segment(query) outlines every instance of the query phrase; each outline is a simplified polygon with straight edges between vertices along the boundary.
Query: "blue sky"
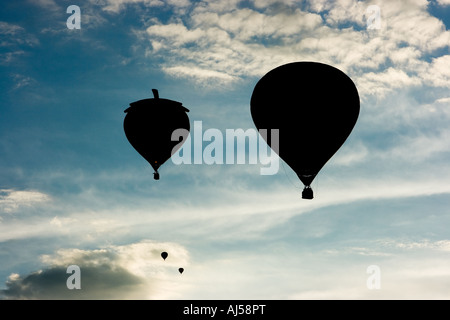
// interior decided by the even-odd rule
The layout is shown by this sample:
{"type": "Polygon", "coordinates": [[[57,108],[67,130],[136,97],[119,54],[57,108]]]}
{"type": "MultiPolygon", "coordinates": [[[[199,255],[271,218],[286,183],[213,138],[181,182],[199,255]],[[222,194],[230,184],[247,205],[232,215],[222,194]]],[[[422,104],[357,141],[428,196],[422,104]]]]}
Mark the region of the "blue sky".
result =
{"type": "Polygon", "coordinates": [[[0,26],[0,296],[5,299],[89,298],[101,299],[449,299],[450,275],[450,172],[449,168],[450,114],[450,2],[446,0],[359,1],[233,0],[229,1],[149,0],[99,0],[83,1],[23,0],[2,3],[0,26]],[[260,175],[261,165],[175,165],[169,160],[160,170],[162,180],[154,181],[151,167],[129,144],[123,131],[124,111],[132,101],[152,97],[151,88],[157,88],[161,97],[182,102],[189,110],[190,122],[202,121],[203,129],[254,128],[250,113],[250,97],[255,84],[268,70],[292,61],[315,61],[330,64],[347,73],[354,81],[361,97],[361,111],[357,124],[345,144],[323,168],[312,185],[316,197],[311,201],[301,200],[301,182],[284,162],[276,175],[260,175]],[[67,266],[80,265],[82,290],[67,290],[67,266]],[[81,29],[67,29],[68,5],[78,5],[81,10],[81,29]],[[381,29],[368,31],[366,9],[371,5],[379,6],[381,29]],[[372,265],[379,266],[381,289],[367,288],[367,268],[372,265]],[[159,255],[164,250],[170,254],[164,262],[159,255]],[[177,271],[180,266],[186,270],[181,276],[177,271]]]}

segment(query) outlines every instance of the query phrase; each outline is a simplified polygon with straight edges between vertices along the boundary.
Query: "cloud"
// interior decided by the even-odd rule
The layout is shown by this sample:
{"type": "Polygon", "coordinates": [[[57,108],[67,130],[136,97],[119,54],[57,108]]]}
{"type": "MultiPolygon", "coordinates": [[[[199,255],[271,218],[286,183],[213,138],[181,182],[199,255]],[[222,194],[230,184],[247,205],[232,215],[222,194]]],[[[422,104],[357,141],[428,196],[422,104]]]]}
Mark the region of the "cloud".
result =
{"type": "Polygon", "coordinates": [[[16,211],[22,207],[28,207],[47,202],[51,199],[49,195],[36,191],[22,190],[24,191],[9,189],[0,189],[0,207],[1,211],[7,213],[11,213],[16,211]]]}
{"type": "Polygon", "coordinates": [[[447,142],[450,138],[450,131],[445,129],[440,131],[436,134],[427,134],[429,135],[422,134],[414,136],[399,137],[398,143],[395,147],[386,149],[377,154],[383,160],[393,159],[406,161],[410,163],[422,163],[426,161],[435,158],[440,154],[444,154],[450,152],[447,142]]]}
{"type": "Polygon", "coordinates": [[[374,95],[379,97],[383,97],[390,92],[394,91],[396,89],[414,86],[419,86],[422,82],[416,77],[408,75],[405,71],[397,69],[391,67],[381,72],[369,72],[364,74],[356,80],[358,89],[363,93],[374,95]]]}
{"type": "Polygon", "coordinates": [[[437,2],[439,5],[444,6],[450,5],[450,0],[437,0],[437,2]]]}
{"type": "MultiPolygon", "coordinates": [[[[123,191],[108,193],[100,185],[71,198],[65,196],[58,200],[50,213],[38,219],[9,223],[0,229],[1,240],[9,242],[28,239],[39,243],[43,238],[58,239],[58,243],[83,246],[93,245],[96,249],[63,249],[40,257],[44,266],[35,272],[19,275],[14,269],[3,293],[5,299],[63,299],[174,299],[190,297],[200,298],[284,299],[311,298],[374,298],[374,293],[366,288],[367,266],[375,263],[381,266],[383,289],[389,284],[394,290],[377,292],[387,298],[411,297],[432,287],[431,297],[447,297],[445,288],[422,282],[426,279],[440,280],[446,283],[448,259],[440,254],[448,253],[448,241],[444,236],[421,241],[419,233],[410,240],[392,238],[377,242],[372,230],[388,228],[402,234],[406,229],[396,228],[391,224],[414,222],[425,228],[423,222],[431,219],[427,213],[418,224],[418,214],[409,211],[406,217],[400,212],[398,222],[392,219],[390,200],[405,196],[409,204],[417,196],[450,192],[447,182],[450,173],[443,171],[436,180],[432,171],[426,170],[413,178],[408,170],[402,177],[400,172],[387,180],[383,176],[386,172],[374,172],[372,176],[355,180],[348,178],[348,170],[338,174],[331,171],[318,178],[320,184],[316,191],[316,198],[312,202],[300,200],[300,191],[292,186],[283,175],[280,183],[267,181],[266,177],[256,176],[250,185],[237,171],[244,172],[239,166],[232,167],[194,166],[182,168],[171,166],[177,173],[178,183],[165,183],[171,174],[169,167],[157,188],[140,185],[135,173],[125,172],[111,173],[106,177],[100,175],[85,177],[95,182],[107,178],[108,184],[126,186],[128,178],[145,196],[122,195],[123,191]],[[68,277],[66,267],[73,264],[80,266],[82,290],[68,290],[65,284],[68,277]],[[366,205],[380,206],[379,220],[371,219],[366,212],[358,207],[358,200],[376,200],[366,205]],[[192,182],[185,184],[182,172],[189,169],[197,169],[198,184],[192,182]],[[151,234],[158,238],[176,238],[178,243],[128,240],[142,238],[151,234]],[[179,244],[185,240],[196,250],[196,262],[191,264],[189,253],[179,244]],[[434,268],[425,267],[426,272],[418,273],[421,261],[429,261],[439,254],[434,268]],[[163,251],[169,252],[169,258],[165,262],[159,255],[163,251]],[[176,271],[182,265],[186,270],[181,279],[176,271]],[[415,290],[410,294],[403,291],[406,284],[415,290]],[[98,243],[126,243],[122,245],[107,245],[98,247],[98,243]],[[17,233],[27,228],[35,233],[17,233]],[[211,177],[200,175],[204,171],[211,172],[211,177]],[[104,204],[100,208],[91,201],[104,204]],[[220,179],[221,185],[211,183],[220,179]],[[346,206],[355,202],[356,207],[346,206]],[[303,283],[300,287],[291,283],[303,283]],[[352,234],[351,239],[343,234],[352,234]],[[364,233],[363,242],[360,233],[364,233]]],[[[91,185],[90,180],[79,180],[82,185],[91,185]]],[[[365,147],[354,147],[357,152],[365,147]]]]}
{"type": "MultiPolygon", "coordinates": [[[[19,221],[4,221],[0,226],[0,241],[55,237],[62,237],[80,245],[90,245],[104,241],[122,241],[132,233],[136,237],[145,238],[148,233],[163,237],[167,236],[165,230],[176,230],[177,237],[207,241],[249,241],[263,238],[273,230],[288,223],[290,219],[325,208],[371,200],[385,201],[389,199],[409,198],[450,193],[450,186],[446,182],[450,177],[450,173],[444,166],[426,165],[430,156],[445,152],[446,135],[442,135],[439,143],[424,139],[399,141],[399,149],[394,148],[384,152],[359,142],[328,163],[313,183],[315,198],[312,202],[301,200],[302,185],[294,173],[284,164],[277,176],[259,176],[259,166],[194,166],[167,166],[164,179],[156,186],[149,185],[150,171],[147,177],[139,171],[110,173],[106,178],[101,173],[90,175],[76,182],[83,186],[89,186],[80,194],[53,196],[52,206],[28,219],[25,225],[19,221]],[[128,185],[139,191],[131,194],[122,192],[128,185]],[[430,155],[421,155],[419,149],[425,145],[430,155]],[[121,186],[117,189],[107,189],[104,185],[121,186]],[[170,183],[175,175],[179,184],[170,183]],[[136,178],[139,174],[144,177],[142,181],[136,178]]],[[[57,186],[59,179],[66,181],[69,177],[62,175],[53,181],[57,186]]],[[[4,204],[13,207],[9,201],[4,204]]],[[[72,177],[76,175],[65,173],[72,177]]]]}
{"type": "Polygon", "coordinates": [[[120,246],[110,246],[106,248],[90,250],[70,249],[61,249],[51,255],[41,255],[41,261],[46,267],[24,276],[14,273],[10,275],[6,283],[6,289],[0,291],[0,295],[5,299],[141,299],[163,299],[167,297],[176,297],[185,289],[180,281],[179,266],[189,270],[189,256],[187,251],[180,245],[173,243],[160,243],[147,240],[120,246]],[[77,265],[81,272],[80,279],[81,289],[68,289],[66,283],[71,274],[66,272],[69,265],[77,265]],[[162,251],[166,251],[170,254],[167,259],[163,260],[160,255],[162,251]]]}
{"type": "Polygon", "coordinates": [[[258,77],[276,66],[289,62],[301,60],[312,60],[331,64],[347,72],[358,85],[361,96],[383,96],[395,89],[428,85],[448,88],[447,58],[438,56],[430,61],[427,55],[447,47],[450,42],[450,33],[439,19],[429,15],[425,1],[406,0],[393,3],[385,1],[378,4],[382,13],[382,28],[373,32],[366,30],[365,10],[369,4],[357,1],[311,2],[308,11],[295,1],[283,2],[290,10],[273,10],[271,4],[277,1],[267,1],[263,7],[260,2],[254,2],[252,7],[236,1],[227,6],[221,6],[217,1],[205,1],[193,4],[189,12],[165,23],[157,22],[149,26],[146,31],[151,46],[148,50],[148,54],[162,59],[162,67],[168,75],[195,79],[199,83],[207,83],[209,79],[217,80],[218,76],[230,83],[236,83],[244,77],[258,77]],[[188,74],[202,74],[193,77],[188,74]],[[173,72],[182,68],[182,72],[173,72]]]}
{"type": "Polygon", "coordinates": [[[104,0],[100,1],[96,0],[91,0],[91,2],[95,2],[103,6],[103,10],[114,13],[118,13],[123,10],[128,6],[133,5],[140,4],[147,7],[162,7],[168,5],[178,10],[186,8],[190,5],[190,0],[164,0],[166,1],[158,0],[104,0]]]}
{"type": "Polygon", "coordinates": [[[361,1],[338,0],[333,2],[327,1],[308,1],[311,10],[318,13],[323,11],[326,23],[332,26],[336,26],[350,22],[355,23],[359,25],[364,25],[367,17],[365,17],[366,9],[370,5],[361,1]]]}
{"type": "Polygon", "coordinates": [[[383,245],[394,248],[404,250],[415,250],[419,249],[428,250],[432,250],[450,252],[450,240],[445,239],[441,240],[433,241],[426,239],[419,241],[410,241],[388,240],[383,240],[383,245]]]}
{"type": "Polygon", "coordinates": [[[369,151],[367,147],[361,142],[357,142],[347,147],[346,145],[345,151],[338,153],[333,159],[333,164],[340,165],[349,166],[359,162],[366,161],[369,155],[369,151]]]}
{"type": "Polygon", "coordinates": [[[450,97],[445,97],[447,98],[441,98],[437,100],[436,99],[436,103],[442,104],[446,104],[450,103],[450,97]]]}
{"type": "Polygon", "coordinates": [[[27,32],[24,28],[19,25],[10,23],[8,22],[0,21],[0,48],[2,48],[0,55],[0,65],[10,65],[15,62],[21,57],[27,54],[27,49],[39,45],[39,40],[33,35],[27,32]]]}
{"type": "Polygon", "coordinates": [[[25,45],[30,47],[35,46],[39,44],[39,42],[37,38],[31,34],[27,33],[25,29],[19,25],[10,23],[8,22],[0,21],[0,34],[1,38],[0,47],[12,47],[20,45],[25,45]]]}
{"type": "Polygon", "coordinates": [[[15,84],[12,90],[16,90],[30,85],[36,83],[36,80],[28,76],[26,76],[19,74],[14,74],[13,76],[12,74],[13,81],[15,84]]]}
{"type": "Polygon", "coordinates": [[[182,66],[167,67],[164,67],[162,70],[166,72],[169,75],[175,78],[189,78],[193,80],[206,86],[212,86],[216,87],[218,83],[223,84],[229,84],[236,81],[236,77],[224,72],[222,72],[206,69],[199,68],[193,65],[182,66]]]}
{"type": "Polygon", "coordinates": [[[160,0],[106,0],[105,3],[103,10],[112,12],[117,13],[125,8],[127,5],[141,3],[147,6],[153,7],[156,6],[163,6],[164,2],[160,0]]]}
{"type": "Polygon", "coordinates": [[[429,66],[426,71],[423,72],[423,77],[427,84],[438,87],[449,88],[450,86],[450,55],[446,55],[436,58],[434,58],[429,66]]]}
{"type": "Polygon", "coordinates": [[[15,51],[3,53],[0,54],[0,64],[5,65],[9,65],[25,54],[25,51],[21,50],[17,50],[19,51],[15,51]]]}
{"type": "Polygon", "coordinates": [[[55,0],[34,0],[32,1],[28,1],[32,4],[40,7],[46,10],[56,12],[60,10],[60,8],[58,4],[57,4],[55,0]]]}

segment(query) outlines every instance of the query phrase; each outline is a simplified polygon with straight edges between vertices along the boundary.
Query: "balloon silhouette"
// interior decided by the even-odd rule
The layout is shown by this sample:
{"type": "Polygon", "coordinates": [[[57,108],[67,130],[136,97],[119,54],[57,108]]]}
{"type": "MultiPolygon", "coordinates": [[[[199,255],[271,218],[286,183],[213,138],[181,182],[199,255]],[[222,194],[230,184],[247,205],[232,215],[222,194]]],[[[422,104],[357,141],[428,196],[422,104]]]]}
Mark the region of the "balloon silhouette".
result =
{"type": "Polygon", "coordinates": [[[163,252],[162,251],[161,256],[164,260],[168,257],[168,253],[167,252],[163,252]]]}
{"type": "Polygon", "coordinates": [[[320,170],[342,145],[348,137],[356,123],[360,109],[360,102],[357,88],[351,79],[341,71],[331,66],[315,62],[293,62],[278,67],[265,74],[257,83],[252,94],[250,104],[251,113],[254,123],[258,130],[267,129],[268,134],[264,137],[269,146],[294,170],[305,187],[302,193],[302,199],[313,199],[313,192],[310,185],[320,170]],[[273,142],[270,135],[271,129],[279,129],[279,139],[273,142]]]}
{"type": "Polygon", "coordinates": [[[154,99],[145,99],[130,103],[130,107],[125,110],[126,115],[124,121],[124,130],[127,138],[130,143],[142,157],[148,161],[155,171],[154,176],[155,181],[159,179],[158,168],[172,156],[182,145],[189,134],[190,126],[188,115],[189,110],[181,105],[183,104],[176,101],[165,99],[160,99],[157,89],[152,89],[154,95],[154,99]],[[177,132],[175,136],[178,140],[172,142],[172,133],[178,129],[184,129],[177,132]]]}
{"type": "Polygon", "coordinates": [[[183,268],[179,268],[178,270],[180,274],[182,274],[184,270],[183,268]]]}

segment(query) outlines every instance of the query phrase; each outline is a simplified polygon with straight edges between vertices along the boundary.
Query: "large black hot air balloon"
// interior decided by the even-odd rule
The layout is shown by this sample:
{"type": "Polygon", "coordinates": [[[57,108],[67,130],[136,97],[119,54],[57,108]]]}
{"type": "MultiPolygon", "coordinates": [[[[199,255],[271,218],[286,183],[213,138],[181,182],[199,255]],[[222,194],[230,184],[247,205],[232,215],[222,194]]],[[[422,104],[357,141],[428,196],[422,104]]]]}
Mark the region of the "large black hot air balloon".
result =
{"type": "Polygon", "coordinates": [[[159,179],[158,168],[172,156],[181,146],[189,134],[190,126],[188,115],[189,110],[181,105],[183,104],[176,101],[165,99],[160,99],[157,89],[152,89],[154,96],[152,99],[145,99],[130,103],[130,107],[125,110],[124,129],[127,139],[140,155],[148,161],[155,171],[154,176],[155,181],[159,179]],[[172,133],[178,129],[184,129],[177,132],[176,136],[178,140],[172,142],[172,133]]]}
{"type": "Polygon", "coordinates": [[[328,160],[332,157],[345,141],[355,125],[360,111],[360,102],[357,88],[351,79],[343,72],[331,66],[315,62],[293,62],[278,67],[270,71],[259,80],[255,87],[251,98],[250,107],[253,120],[258,130],[263,129],[268,129],[266,141],[278,154],[296,173],[305,186],[302,193],[303,199],[313,199],[313,192],[310,186],[315,177],[328,160]],[[270,129],[279,129],[279,144],[275,149],[270,137],[270,129]]]}

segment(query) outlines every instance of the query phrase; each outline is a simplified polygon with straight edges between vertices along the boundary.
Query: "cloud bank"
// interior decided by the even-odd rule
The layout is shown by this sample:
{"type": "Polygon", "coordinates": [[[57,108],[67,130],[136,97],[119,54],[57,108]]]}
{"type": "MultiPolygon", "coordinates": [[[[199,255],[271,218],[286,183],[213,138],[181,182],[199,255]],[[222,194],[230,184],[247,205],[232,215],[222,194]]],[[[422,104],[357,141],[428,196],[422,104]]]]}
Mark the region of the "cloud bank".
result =
{"type": "Polygon", "coordinates": [[[10,275],[6,283],[7,288],[0,291],[0,296],[4,299],[97,299],[163,299],[168,296],[175,297],[174,292],[179,293],[183,292],[183,284],[178,271],[179,266],[189,269],[189,255],[185,248],[175,243],[160,243],[144,240],[139,242],[121,246],[111,246],[106,248],[90,250],[72,249],[60,249],[54,255],[41,255],[41,260],[45,267],[39,270],[24,276],[14,273],[10,275]],[[67,268],[72,265],[77,265],[80,269],[80,279],[81,289],[69,289],[66,283],[72,272],[67,273],[67,268]],[[167,259],[163,260],[160,255],[162,251],[166,251],[170,254],[167,259]]]}
{"type": "MultiPolygon", "coordinates": [[[[216,1],[203,1],[192,3],[188,11],[164,22],[156,19],[141,36],[151,44],[146,53],[153,58],[160,57],[163,71],[172,76],[192,79],[201,84],[211,83],[215,85],[234,83],[245,77],[259,77],[273,68],[285,63],[302,60],[317,61],[333,65],[341,69],[354,79],[362,97],[374,95],[381,97],[399,88],[426,86],[450,88],[448,54],[436,55],[438,51],[448,49],[450,41],[450,33],[439,19],[429,14],[426,1],[410,0],[391,2],[387,1],[377,2],[381,12],[381,28],[377,30],[367,30],[366,8],[375,2],[349,1],[313,1],[309,2],[287,1],[270,1],[266,4],[256,1],[247,6],[241,1],[227,2],[226,6],[216,1]]],[[[118,11],[124,1],[117,1],[114,7],[118,11]]],[[[186,8],[187,4],[183,2],[182,7],[186,8]]]]}

